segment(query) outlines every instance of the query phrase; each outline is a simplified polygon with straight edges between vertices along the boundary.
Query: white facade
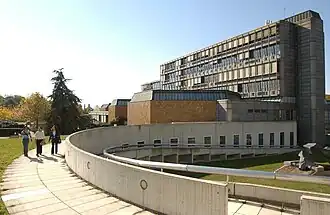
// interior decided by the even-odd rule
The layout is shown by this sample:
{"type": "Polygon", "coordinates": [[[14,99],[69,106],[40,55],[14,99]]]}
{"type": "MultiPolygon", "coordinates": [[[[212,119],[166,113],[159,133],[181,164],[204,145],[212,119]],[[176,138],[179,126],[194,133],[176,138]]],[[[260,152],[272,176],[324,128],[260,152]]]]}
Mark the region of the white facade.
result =
{"type": "Polygon", "coordinates": [[[98,122],[103,123],[107,123],[108,121],[108,111],[93,111],[88,114],[91,115],[92,119],[93,119],[98,122]]]}

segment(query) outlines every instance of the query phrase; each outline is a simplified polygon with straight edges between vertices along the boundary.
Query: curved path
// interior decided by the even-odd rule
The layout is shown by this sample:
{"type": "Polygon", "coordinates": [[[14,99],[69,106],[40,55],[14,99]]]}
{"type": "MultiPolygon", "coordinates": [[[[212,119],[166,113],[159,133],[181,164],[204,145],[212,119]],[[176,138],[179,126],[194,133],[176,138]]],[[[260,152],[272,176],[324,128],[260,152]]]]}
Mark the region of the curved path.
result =
{"type": "MultiPolygon", "coordinates": [[[[94,187],[78,177],[68,169],[62,156],[50,156],[50,145],[44,145],[44,156],[36,157],[35,150],[29,151],[29,158],[22,156],[14,161],[7,169],[4,174],[3,181],[0,185],[2,193],[2,198],[10,214],[21,215],[35,215],[39,214],[66,215],[88,214],[99,215],[120,215],[147,215],[152,213],[120,200],[94,187]]],[[[280,212],[279,208],[246,201],[236,200],[230,199],[228,207],[228,214],[247,215],[265,215],[298,214],[291,211],[280,212]]],[[[60,144],[60,150],[64,150],[65,144],[60,144]]]]}

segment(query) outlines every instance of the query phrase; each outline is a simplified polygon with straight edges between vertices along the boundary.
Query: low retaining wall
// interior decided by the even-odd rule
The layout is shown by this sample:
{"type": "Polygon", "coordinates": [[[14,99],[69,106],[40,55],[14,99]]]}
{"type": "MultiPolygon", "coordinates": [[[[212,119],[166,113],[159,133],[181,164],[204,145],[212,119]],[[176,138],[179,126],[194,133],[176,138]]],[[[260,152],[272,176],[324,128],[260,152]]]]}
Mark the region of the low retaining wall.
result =
{"type": "Polygon", "coordinates": [[[301,198],[305,195],[320,198],[327,198],[330,202],[330,195],[328,194],[319,193],[304,191],[295,190],[282,188],[278,188],[267,186],[253,184],[241,183],[236,183],[230,182],[228,185],[228,194],[231,196],[248,200],[252,200],[260,202],[269,203],[282,206],[286,206],[291,208],[295,208],[299,209],[301,206],[301,198]]]}
{"type": "MultiPolygon", "coordinates": [[[[94,185],[122,199],[140,206],[165,214],[177,214],[202,215],[206,214],[215,215],[227,215],[228,211],[228,190],[226,184],[190,178],[182,176],[170,174],[129,165],[100,157],[87,152],[79,148],[79,142],[70,142],[71,138],[80,133],[72,135],[66,139],[66,146],[65,159],[68,165],[75,173],[94,185]]],[[[77,140],[81,138],[72,138],[77,140]]]]}
{"type": "Polygon", "coordinates": [[[328,215],[330,212],[330,199],[326,198],[315,197],[309,196],[305,196],[305,195],[301,197],[301,202],[300,215],[328,215]]]}

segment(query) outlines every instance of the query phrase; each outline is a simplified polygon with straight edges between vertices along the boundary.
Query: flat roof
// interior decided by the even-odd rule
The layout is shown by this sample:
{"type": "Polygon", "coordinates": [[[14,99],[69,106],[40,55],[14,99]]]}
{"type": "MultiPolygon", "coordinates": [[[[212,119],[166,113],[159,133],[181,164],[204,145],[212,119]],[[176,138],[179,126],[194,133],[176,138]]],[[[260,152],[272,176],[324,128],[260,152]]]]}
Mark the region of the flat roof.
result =
{"type": "Polygon", "coordinates": [[[127,106],[127,103],[131,101],[131,99],[114,99],[111,103],[110,107],[111,106],[127,106]]]}
{"type": "Polygon", "coordinates": [[[167,100],[196,101],[215,101],[225,99],[241,99],[241,97],[239,93],[227,90],[146,90],[148,91],[139,92],[134,94],[131,100],[131,102],[135,102],[146,101],[156,100],[161,101],[167,100]]]}

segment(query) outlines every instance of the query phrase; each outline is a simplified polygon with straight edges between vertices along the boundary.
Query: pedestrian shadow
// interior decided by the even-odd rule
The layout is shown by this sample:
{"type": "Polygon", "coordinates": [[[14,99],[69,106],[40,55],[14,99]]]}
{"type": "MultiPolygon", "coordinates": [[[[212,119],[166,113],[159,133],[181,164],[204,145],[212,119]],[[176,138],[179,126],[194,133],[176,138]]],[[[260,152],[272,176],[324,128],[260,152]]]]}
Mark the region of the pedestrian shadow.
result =
{"type": "Polygon", "coordinates": [[[48,160],[56,162],[57,162],[59,161],[55,158],[42,154],[41,156],[45,159],[48,160]]]}
{"type": "Polygon", "coordinates": [[[64,158],[64,155],[58,154],[53,155],[60,158],[64,158]]]}
{"type": "Polygon", "coordinates": [[[31,162],[43,163],[43,160],[41,159],[28,156],[26,156],[30,159],[30,163],[31,162]]]}

